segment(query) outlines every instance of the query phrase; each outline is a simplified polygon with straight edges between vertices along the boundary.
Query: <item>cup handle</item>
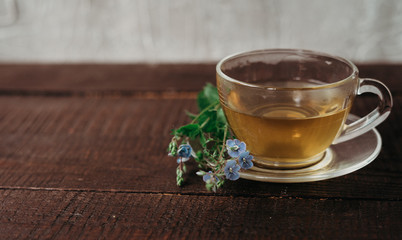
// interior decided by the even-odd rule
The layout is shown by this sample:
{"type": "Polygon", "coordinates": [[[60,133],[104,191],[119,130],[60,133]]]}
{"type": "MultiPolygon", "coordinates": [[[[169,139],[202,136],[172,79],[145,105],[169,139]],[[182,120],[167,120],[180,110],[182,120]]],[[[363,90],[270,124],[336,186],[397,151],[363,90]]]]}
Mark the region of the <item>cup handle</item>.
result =
{"type": "Polygon", "coordinates": [[[364,117],[361,118],[348,125],[345,124],[342,131],[339,136],[335,140],[332,144],[337,144],[351,139],[363,134],[369,131],[378,125],[386,119],[390,113],[393,103],[391,94],[388,88],[384,84],[377,80],[368,78],[359,79],[359,87],[357,93],[359,95],[366,93],[372,93],[376,94],[379,98],[379,104],[377,108],[364,117]]]}

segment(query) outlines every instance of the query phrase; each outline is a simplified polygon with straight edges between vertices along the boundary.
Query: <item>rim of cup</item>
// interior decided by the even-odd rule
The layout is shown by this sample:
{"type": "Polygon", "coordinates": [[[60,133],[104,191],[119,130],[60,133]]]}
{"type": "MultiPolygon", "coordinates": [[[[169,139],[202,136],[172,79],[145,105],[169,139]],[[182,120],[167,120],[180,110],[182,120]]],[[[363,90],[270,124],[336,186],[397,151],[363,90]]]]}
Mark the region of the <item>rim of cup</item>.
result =
{"type": "Polygon", "coordinates": [[[245,51],[232,54],[225,57],[217,63],[216,67],[216,71],[219,76],[230,82],[241,85],[249,87],[269,90],[273,90],[277,91],[284,90],[288,91],[291,90],[309,90],[329,88],[336,87],[354,79],[358,77],[358,69],[351,61],[341,57],[321,52],[311,50],[301,49],[297,49],[277,48],[275,49],[265,49],[249,51],[245,51]],[[298,88],[290,87],[278,87],[262,86],[257,84],[247,83],[237,79],[231,77],[225,74],[222,70],[222,65],[229,60],[242,56],[251,55],[263,54],[266,53],[291,53],[295,55],[312,55],[330,58],[339,62],[342,62],[350,67],[352,71],[350,75],[345,78],[332,83],[328,83],[311,87],[296,87],[298,88]]]}

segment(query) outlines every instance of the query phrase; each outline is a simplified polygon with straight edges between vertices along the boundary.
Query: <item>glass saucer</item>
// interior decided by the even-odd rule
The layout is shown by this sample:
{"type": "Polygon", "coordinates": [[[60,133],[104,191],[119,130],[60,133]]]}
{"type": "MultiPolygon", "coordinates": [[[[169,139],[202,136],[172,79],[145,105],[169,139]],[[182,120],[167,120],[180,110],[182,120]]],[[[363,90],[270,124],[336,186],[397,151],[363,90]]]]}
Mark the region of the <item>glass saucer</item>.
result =
{"type": "MultiPolygon", "coordinates": [[[[255,167],[240,173],[240,177],[244,179],[267,182],[288,183],[292,183],[309,182],[329,179],[345,175],[364,167],[373,161],[380,153],[382,142],[380,135],[376,129],[372,129],[372,130],[360,136],[345,142],[330,146],[327,150],[323,159],[314,165],[305,168],[292,170],[284,170],[266,169],[255,167]]],[[[349,114],[348,118],[348,122],[358,119],[355,115],[349,114]]]]}

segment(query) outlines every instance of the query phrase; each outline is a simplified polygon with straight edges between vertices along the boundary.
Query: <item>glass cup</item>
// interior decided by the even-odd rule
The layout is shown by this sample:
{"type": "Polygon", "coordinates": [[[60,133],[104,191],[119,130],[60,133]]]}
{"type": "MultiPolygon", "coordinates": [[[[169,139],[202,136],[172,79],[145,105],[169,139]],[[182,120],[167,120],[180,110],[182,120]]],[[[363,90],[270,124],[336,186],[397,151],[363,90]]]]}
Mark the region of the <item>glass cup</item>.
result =
{"type": "Polygon", "coordinates": [[[392,105],[392,97],[387,87],[378,80],[358,77],[358,69],[353,63],[345,59],[322,53],[304,50],[290,49],[271,49],[246,52],[229,56],[220,61],[217,65],[217,86],[221,104],[233,134],[240,140],[245,142],[250,153],[254,155],[254,162],[257,167],[280,169],[295,169],[310,166],[324,158],[326,151],[330,145],[346,141],[365,133],[384,121],[389,115],[392,105]],[[367,93],[375,93],[379,98],[378,107],[366,116],[350,124],[345,124],[348,115],[356,95],[367,93]]]}

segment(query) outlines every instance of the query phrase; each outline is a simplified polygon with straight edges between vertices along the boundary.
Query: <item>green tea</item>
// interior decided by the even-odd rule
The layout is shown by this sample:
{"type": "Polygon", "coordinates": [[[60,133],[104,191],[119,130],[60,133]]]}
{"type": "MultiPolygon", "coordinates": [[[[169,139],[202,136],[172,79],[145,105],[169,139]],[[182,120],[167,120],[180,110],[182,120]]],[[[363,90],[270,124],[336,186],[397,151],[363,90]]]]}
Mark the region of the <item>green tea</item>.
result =
{"type": "Polygon", "coordinates": [[[341,109],[333,107],[333,111],[328,111],[331,107],[326,108],[322,106],[316,109],[314,106],[294,106],[281,104],[271,105],[267,104],[248,111],[249,113],[242,113],[236,110],[223,106],[224,111],[230,126],[235,136],[246,143],[248,150],[258,158],[271,161],[284,162],[300,161],[300,159],[307,159],[315,156],[325,151],[339,133],[351,106],[341,109]],[[327,109],[325,112],[320,109],[327,109]]]}

